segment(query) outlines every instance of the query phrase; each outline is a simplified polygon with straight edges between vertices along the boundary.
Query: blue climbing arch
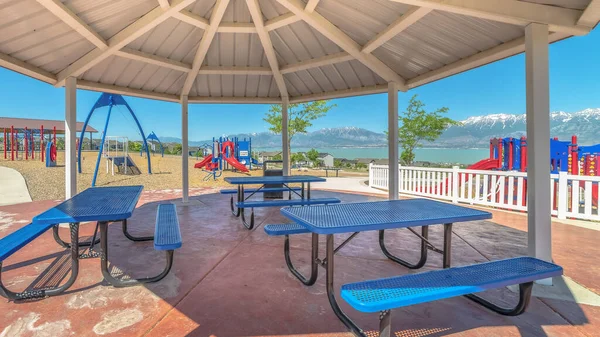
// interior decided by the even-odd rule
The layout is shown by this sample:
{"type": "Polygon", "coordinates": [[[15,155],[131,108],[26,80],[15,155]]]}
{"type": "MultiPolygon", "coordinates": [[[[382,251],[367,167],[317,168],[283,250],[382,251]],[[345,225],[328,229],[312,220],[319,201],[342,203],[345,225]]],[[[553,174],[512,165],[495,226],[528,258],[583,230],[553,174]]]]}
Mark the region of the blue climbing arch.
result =
{"type": "MultiPolygon", "coordinates": [[[[103,107],[108,107],[108,111],[100,145],[97,160],[95,167],[94,176],[92,186],[94,186],[102,154],[111,114],[113,107],[118,106],[124,106],[129,111],[137,126],[142,137],[143,143],[143,147],[146,151],[148,163],[148,173],[151,174],[151,162],[150,155],[145,135],[141,126],[134,112],[122,96],[117,94],[102,93],[90,111],[84,123],[82,130],[86,130],[88,124],[95,111],[103,107]]],[[[81,162],[81,155],[84,133],[82,132],[80,136],[78,150],[78,172],[82,173],[81,162]]]]}
{"type": "MultiPolygon", "coordinates": [[[[160,151],[162,157],[164,157],[164,149],[162,144],[160,140],[153,130],[148,136],[146,139],[147,142],[152,142],[150,143],[156,142],[158,143],[160,151]]],[[[141,156],[144,152],[148,153],[148,149],[145,143],[141,150],[141,156]]]]}

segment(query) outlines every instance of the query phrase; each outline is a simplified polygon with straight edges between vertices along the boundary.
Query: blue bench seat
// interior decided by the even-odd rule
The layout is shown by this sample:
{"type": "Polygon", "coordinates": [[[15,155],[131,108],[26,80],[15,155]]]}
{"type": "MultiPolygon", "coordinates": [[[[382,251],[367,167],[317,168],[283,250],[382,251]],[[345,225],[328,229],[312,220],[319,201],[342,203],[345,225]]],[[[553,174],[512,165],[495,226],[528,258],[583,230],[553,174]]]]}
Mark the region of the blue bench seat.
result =
{"type": "Polygon", "coordinates": [[[298,234],[310,233],[310,231],[305,227],[301,225],[294,223],[290,223],[286,224],[271,224],[264,226],[264,231],[270,236],[280,236],[298,234]]]}
{"type": "Polygon", "coordinates": [[[48,225],[29,224],[14,232],[5,237],[0,240],[0,263],[17,251],[29,243],[54,226],[54,224],[48,225]]]}
{"type": "Polygon", "coordinates": [[[301,199],[287,200],[259,201],[250,200],[252,201],[237,202],[235,207],[242,208],[249,208],[272,207],[299,206],[315,205],[330,204],[340,203],[341,201],[336,198],[315,198],[313,199],[301,199]]]}
{"type": "Polygon", "coordinates": [[[157,250],[176,250],[182,246],[182,242],[176,208],[175,204],[160,204],[158,207],[156,220],[154,242],[154,248],[157,250]]]}
{"type": "MultiPolygon", "coordinates": [[[[281,187],[277,187],[275,188],[264,188],[260,189],[256,188],[252,188],[244,189],[245,194],[246,193],[258,193],[279,192],[286,192],[291,190],[294,191],[300,191],[303,189],[300,187],[295,187],[289,188],[281,187]]],[[[222,189],[221,191],[220,189],[220,194],[237,194],[238,190],[236,189],[222,189]]]]}
{"type": "Polygon", "coordinates": [[[470,294],[507,286],[521,284],[562,275],[562,268],[554,264],[530,257],[514,258],[461,267],[457,267],[395,277],[372,280],[343,285],[341,289],[341,297],[355,309],[362,312],[376,312],[444,299],[470,294]]]}

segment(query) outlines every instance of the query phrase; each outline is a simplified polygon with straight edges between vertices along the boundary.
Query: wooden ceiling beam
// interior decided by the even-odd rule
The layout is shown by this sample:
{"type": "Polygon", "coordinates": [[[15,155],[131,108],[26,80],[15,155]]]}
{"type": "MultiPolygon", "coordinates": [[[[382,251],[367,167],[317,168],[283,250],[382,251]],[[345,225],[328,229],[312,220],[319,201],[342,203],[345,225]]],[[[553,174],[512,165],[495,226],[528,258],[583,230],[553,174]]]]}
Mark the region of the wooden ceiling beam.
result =
{"type": "Polygon", "coordinates": [[[189,93],[197,76],[211,44],[216,34],[230,0],[217,0],[212,10],[209,26],[205,30],[195,55],[191,70],[188,74],[181,92],[181,96],[187,96],[189,93]]]}

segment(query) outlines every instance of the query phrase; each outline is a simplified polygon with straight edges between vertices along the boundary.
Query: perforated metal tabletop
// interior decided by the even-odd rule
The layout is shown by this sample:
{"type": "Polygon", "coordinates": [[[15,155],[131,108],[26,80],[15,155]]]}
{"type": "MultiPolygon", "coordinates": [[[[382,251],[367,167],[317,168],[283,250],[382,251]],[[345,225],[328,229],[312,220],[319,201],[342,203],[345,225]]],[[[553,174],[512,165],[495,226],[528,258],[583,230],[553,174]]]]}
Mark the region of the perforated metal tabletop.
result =
{"type": "Polygon", "coordinates": [[[110,221],[123,220],[129,218],[132,214],[139,199],[143,186],[120,186],[118,187],[96,187],[87,189],[71,198],[56,206],[33,218],[33,223],[40,224],[74,223],[78,222],[95,221],[110,221]]]}
{"type": "Polygon", "coordinates": [[[255,177],[226,177],[224,180],[229,183],[235,185],[258,184],[280,184],[301,183],[320,182],[324,182],[327,180],[325,178],[313,176],[257,176],[255,177]]]}
{"type": "Polygon", "coordinates": [[[306,227],[312,232],[320,234],[334,234],[411,227],[480,220],[492,219],[491,213],[465,207],[424,199],[410,199],[408,200],[382,201],[315,206],[293,207],[282,208],[281,213],[293,221],[306,227]]]}

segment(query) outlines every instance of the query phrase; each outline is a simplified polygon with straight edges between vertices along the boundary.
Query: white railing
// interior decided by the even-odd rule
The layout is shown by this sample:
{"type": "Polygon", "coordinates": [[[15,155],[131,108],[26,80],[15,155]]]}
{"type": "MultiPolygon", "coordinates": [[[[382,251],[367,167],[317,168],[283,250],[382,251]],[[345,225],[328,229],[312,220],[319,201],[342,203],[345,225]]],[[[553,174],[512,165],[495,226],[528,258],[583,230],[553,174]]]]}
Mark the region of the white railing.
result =
{"type": "MultiPolygon", "coordinates": [[[[399,167],[399,190],[400,194],[426,197],[450,201],[456,203],[462,203],[486,206],[517,211],[527,211],[527,173],[521,172],[487,171],[453,168],[452,169],[411,167],[399,167]]],[[[598,188],[600,184],[600,177],[578,176],[561,173],[551,175],[551,214],[562,219],[570,218],[600,221],[600,215],[598,205],[598,188]]],[[[377,165],[371,164],[369,171],[369,183],[372,188],[387,190],[388,186],[389,169],[387,165],[377,165]]]]}

